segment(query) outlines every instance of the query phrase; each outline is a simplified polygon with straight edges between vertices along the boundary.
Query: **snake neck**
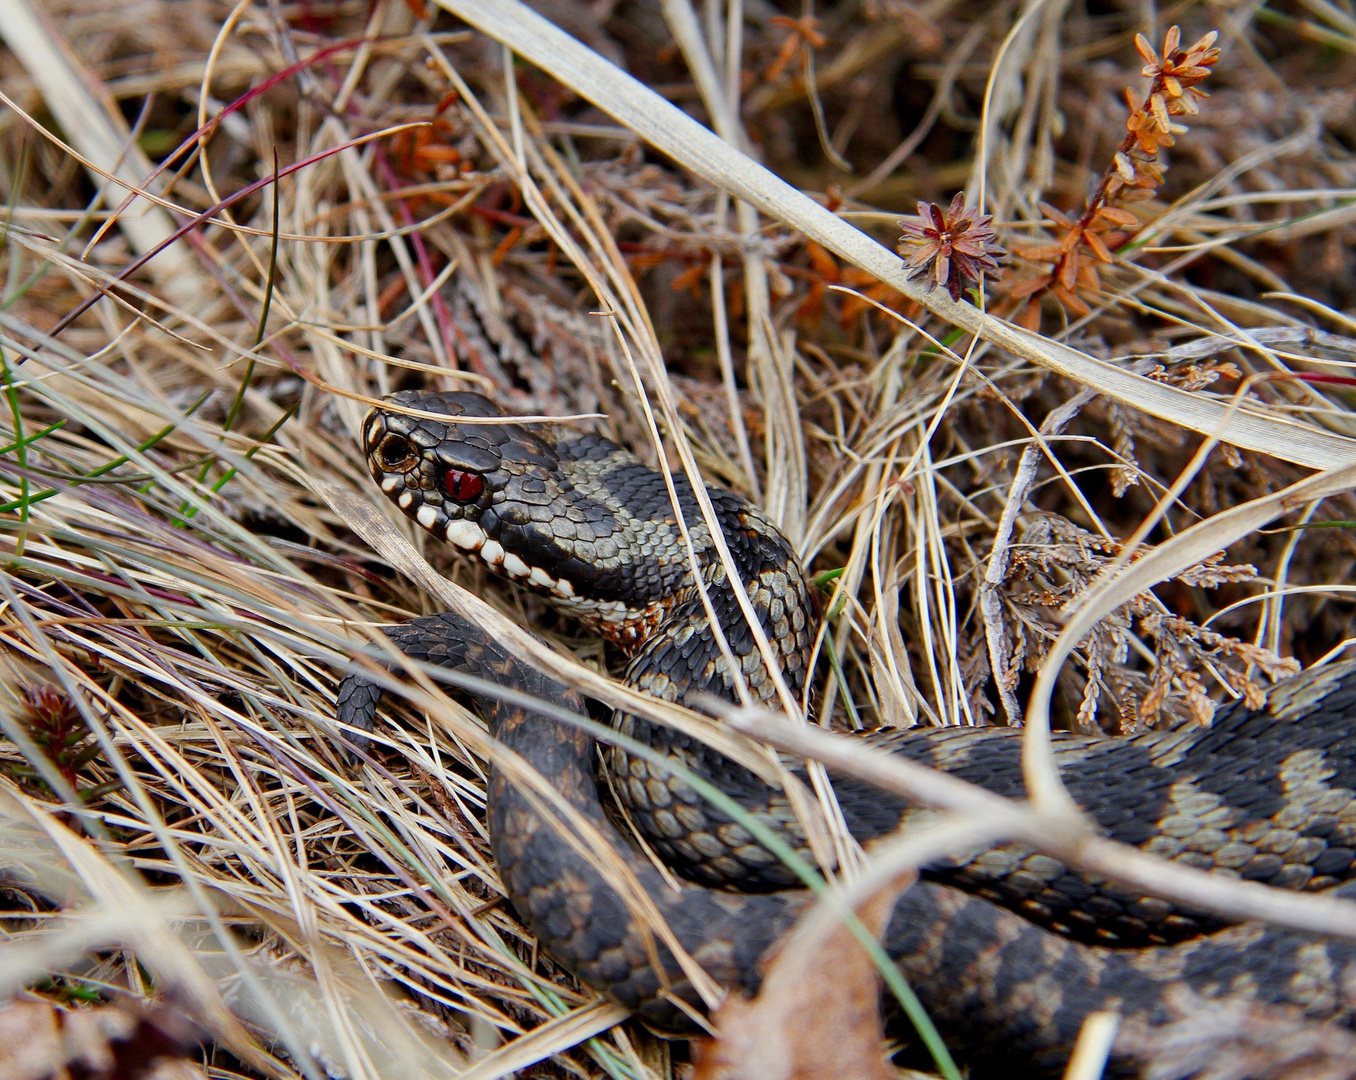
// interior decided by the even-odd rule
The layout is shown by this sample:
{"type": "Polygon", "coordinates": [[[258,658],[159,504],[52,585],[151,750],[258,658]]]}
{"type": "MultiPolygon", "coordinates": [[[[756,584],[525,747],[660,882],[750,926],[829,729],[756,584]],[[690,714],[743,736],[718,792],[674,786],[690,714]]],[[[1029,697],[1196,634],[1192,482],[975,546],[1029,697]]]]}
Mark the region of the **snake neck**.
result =
{"type": "Polygon", "coordinates": [[[737,991],[754,991],[762,978],[761,958],[805,911],[810,899],[802,894],[741,898],[687,885],[674,887],[624,840],[601,804],[595,774],[595,742],[567,717],[587,715],[579,695],[504,652],[455,616],[440,616],[452,621],[459,638],[476,642],[459,664],[537,701],[538,708],[523,707],[489,694],[472,694],[500,743],[530,769],[526,778],[517,768],[493,767],[488,788],[487,813],[495,861],[514,908],[555,957],[588,984],[616,999],[660,1031],[690,1033],[692,1010],[703,1007],[672,948],[686,954],[719,984],[737,991]]]}
{"type": "MultiPolygon", "coordinates": [[[[740,665],[757,651],[707,517],[687,476],[658,473],[601,436],[561,430],[548,440],[554,463],[548,479],[527,477],[506,487],[503,498],[480,521],[507,553],[542,571],[550,580],[532,586],[557,610],[592,627],[633,657],[649,641],[681,635],[685,644],[695,631],[708,635],[711,620],[722,628],[740,665]],[[551,499],[552,516],[546,521],[534,505],[541,498],[551,499]],[[706,591],[709,608],[699,599],[698,579],[706,591]]],[[[809,624],[813,621],[813,606],[803,569],[793,548],[765,516],[743,498],[723,489],[705,488],[715,521],[766,637],[779,645],[778,664],[797,693],[803,688],[809,624]]],[[[701,689],[733,696],[726,673],[723,683],[698,670],[701,689]]]]}

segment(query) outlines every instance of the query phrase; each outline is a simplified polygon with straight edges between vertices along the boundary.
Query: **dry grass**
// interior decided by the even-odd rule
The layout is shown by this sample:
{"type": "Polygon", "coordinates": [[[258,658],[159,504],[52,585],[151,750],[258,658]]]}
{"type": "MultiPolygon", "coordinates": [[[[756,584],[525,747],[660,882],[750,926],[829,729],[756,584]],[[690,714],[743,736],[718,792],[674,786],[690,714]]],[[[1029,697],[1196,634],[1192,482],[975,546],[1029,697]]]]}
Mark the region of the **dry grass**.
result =
{"type": "MultiPolygon", "coordinates": [[[[330,739],[335,680],[375,625],[441,607],[392,547],[368,548],[343,497],[377,500],[356,447],[365,401],[407,384],[482,385],[525,414],[605,414],[602,427],[644,455],[748,491],[782,524],[823,580],[826,620],[812,711],[841,725],[1032,721],[1032,784],[1051,813],[1061,792],[1037,753],[1046,724],[1112,732],[1207,720],[1215,706],[1293,668],[1339,657],[1351,637],[1350,531],[1305,526],[1354,518],[1344,469],[1356,456],[1346,372],[1356,354],[1352,246],[1356,199],[1356,22],[1346,8],[1313,0],[1245,17],[1187,5],[1169,14],[1190,42],[1216,25],[1224,55],[1153,199],[1134,204],[1142,228],[1076,306],[1047,295],[1038,337],[912,283],[891,248],[915,200],[982,195],[1009,249],[1059,242],[1042,201],[1075,218],[1125,135],[1123,88],[1143,85],[1133,35],[1163,36],[1128,13],[894,0],[840,6],[812,26],[754,11],[729,23],[720,4],[553,5],[551,17],[641,80],[577,57],[500,0],[443,0],[530,58],[505,79],[506,48],[445,14],[401,4],[107,4],[0,0],[0,391],[0,730],[0,865],[6,866],[0,997],[26,990],[61,1002],[156,997],[182,1007],[212,1033],[214,1074],[454,1075],[486,1080],[535,1064],[541,1075],[670,1076],[669,1050],[557,971],[504,905],[481,820],[487,741],[479,724],[425,684],[361,767],[346,765],[330,739]],[[130,208],[110,175],[137,182],[209,119],[205,148],[178,158],[130,208]],[[716,140],[648,95],[646,85],[710,124],[716,140]]],[[[609,656],[525,598],[430,546],[431,563],[573,657],[556,670],[603,700],[643,708],[605,678],[609,656]]],[[[769,754],[686,713],[650,707],[776,776],[769,754]]],[[[866,867],[825,802],[826,836],[844,867],[866,867]]],[[[1000,304],[1029,265],[985,287],[1000,304]]]]}

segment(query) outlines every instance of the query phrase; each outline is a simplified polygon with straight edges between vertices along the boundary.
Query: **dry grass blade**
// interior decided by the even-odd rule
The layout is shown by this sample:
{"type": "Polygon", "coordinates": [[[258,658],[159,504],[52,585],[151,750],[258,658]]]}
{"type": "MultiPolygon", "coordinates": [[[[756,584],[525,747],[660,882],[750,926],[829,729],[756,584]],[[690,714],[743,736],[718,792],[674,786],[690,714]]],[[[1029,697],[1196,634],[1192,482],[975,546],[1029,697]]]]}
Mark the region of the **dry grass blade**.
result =
{"type": "MultiPolygon", "coordinates": [[[[79,68],[78,60],[69,52],[54,24],[26,0],[4,0],[0,7],[0,33],[42,87],[45,101],[75,141],[75,145],[98,169],[116,176],[120,184],[92,176],[110,207],[121,202],[126,190],[139,190],[151,173],[151,164],[134,141],[121,116],[111,111],[109,100],[90,91],[97,83],[79,68]]],[[[162,210],[139,208],[120,224],[138,254],[156,253],[154,277],[170,299],[184,305],[203,292],[203,281],[180,243],[166,246],[174,227],[162,210]]]]}
{"type": "Polygon", "coordinates": [[[599,1001],[541,1025],[530,1033],[489,1054],[458,1075],[458,1080],[496,1080],[567,1051],[584,1040],[605,1032],[625,1020],[628,1015],[621,1007],[613,1003],[599,1001]]]}
{"type": "MultiPolygon", "coordinates": [[[[0,787],[0,811],[6,848],[28,833],[29,857],[39,857],[39,866],[25,876],[51,890],[53,874],[68,866],[89,906],[90,917],[74,920],[70,930],[23,957],[22,950],[11,947],[7,952],[0,994],[12,995],[55,966],[64,966],[91,948],[126,940],[146,957],[155,977],[194,1005],[224,1044],[246,1061],[271,1074],[279,1066],[257,1046],[222,1001],[213,982],[208,979],[193,951],[171,927],[189,913],[182,908],[183,896],[167,896],[153,900],[146,891],[21,793],[6,784],[0,787]]],[[[51,894],[70,900],[69,888],[51,894]]]]}

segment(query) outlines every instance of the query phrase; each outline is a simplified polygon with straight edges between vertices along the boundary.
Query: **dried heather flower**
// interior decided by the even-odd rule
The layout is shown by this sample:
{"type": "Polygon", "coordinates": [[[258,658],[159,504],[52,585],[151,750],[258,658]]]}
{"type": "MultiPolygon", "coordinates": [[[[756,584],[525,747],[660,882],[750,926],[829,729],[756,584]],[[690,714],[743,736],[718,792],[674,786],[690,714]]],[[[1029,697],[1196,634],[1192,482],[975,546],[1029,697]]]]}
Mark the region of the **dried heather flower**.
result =
{"type": "Polygon", "coordinates": [[[1049,292],[1065,307],[1087,317],[1092,309],[1074,292],[1076,287],[1095,292],[1101,287],[1093,260],[1106,264],[1113,262],[1113,249],[1139,227],[1134,215],[1121,208],[1108,205],[1112,200],[1125,204],[1149,200],[1163,180],[1163,164],[1156,159],[1161,149],[1174,146],[1176,136],[1189,130],[1172,118],[1197,113],[1196,99],[1209,96],[1196,85],[1208,77],[1222,53],[1214,45],[1218,32],[1209,32],[1186,50],[1181,49],[1181,29],[1173,25],[1165,35],[1161,58],[1142,34],[1136,36],[1135,47],[1146,63],[1141,73],[1152,80],[1147,96],[1143,99],[1132,89],[1125,90],[1129,111],[1125,137],[1077,222],[1042,203],[1042,210],[1064,234],[1057,244],[1017,246],[1017,255],[1037,261],[1052,260],[1047,272],[1009,284],[1008,299],[1018,303],[1017,321],[1031,329],[1038,329],[1040,321],[1039,299],[1021,307],[1025,299],[1049,292]]]}
{"type": "Polygon", "coordinates": [[[956,193],[946,211],[937,205],[920,201],[918,205],[918,220],[904,219],[898,222],[904,231],[898,250],[910,267],[910,280],[927,280],[928,292],[938,285],[945,286],[953,300],[958,301],[966,288],[981,281],[985,273],[993,273],[999,269],[999,261],[1005,254],[992,227],[992,217],[965,206],[963,193],[956,193]]]}
{"type": "Polygon", "coordinates": [[[1179,114],[1196,112],[1195,98],[1209,96],[1194,86],[1210,75],[1212,66],[1220,59],[1221,51],[1212,46],[1219,34],[1213,30],[1183,52],[1180,48],[1180,28],[1174,25],[1166,32],[1161,60],[1143,34],[1136,34],[1135,47],[1147,64],[1141,72],[1161,87],[1162,93],[1177,107],[1167,110],[1179,114]]]}
{"type": "Polygon", "coordinates": [[[1184,125],[1171,122],[1163,96],[1156,93],[1151,95],[1147,103],[1141,102],[1133,90],[1127,87],[1125,95],[1131,111],[1126,123],[1127,132],[1133,140],[1133,148],[1146,157],[1153,158],[1161,148],[1175,145],[1174,135],[1185,133],[1187,129],[1184,125]]]}

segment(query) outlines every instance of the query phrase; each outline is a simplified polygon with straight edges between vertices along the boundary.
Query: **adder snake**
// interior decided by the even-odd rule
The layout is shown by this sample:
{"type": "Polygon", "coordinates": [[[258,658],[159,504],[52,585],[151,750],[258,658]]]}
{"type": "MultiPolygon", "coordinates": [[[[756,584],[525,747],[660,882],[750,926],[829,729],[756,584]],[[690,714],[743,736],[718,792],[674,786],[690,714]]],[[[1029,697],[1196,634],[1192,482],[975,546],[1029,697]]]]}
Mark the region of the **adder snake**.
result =
{"type": "MultiPolygon", "coordinates": [[[[478,394],[403,392],[391,405],[445,416],[439,420],[378,408],[366,420],[364,450],[381,490],[423,528],[597,629],[629,652],[628,683],[679,703],[702,691],[733,696],[728,664],[710,627],[707,603],[754,698],[771,701],[775,690],[688,481],[671,477],[707,595],[701,598],[664,477],[604,438],[565,428],[520,425],[478,394]]],[[[898,901],[884,940],[936,1022],[974,1066],[1026,1063],[1036,1072],[1060,1070],[1086,1015],[1104,1008],[1150,1025],[1165,1021],[1172,991],[1292,1005],[1315,1019],[1350,1022],[1356,1002],[1356,944],[1251,924],[1224,929],[1211,919],[1082,875],[1043,855],[1010,847],[969,854],[932,869],[898,901]]],[[[1347,718],[1356,702],[1356,669],[1338,666],[1276,686],[1263,710],[1230,707],[1210,727],[1116,739],[1059,737],[1055,751],[1071,794],[1109,836],[1171,858],[1288,888],[1356,891],[1356,739],[1347,718]]],[[[612,750],[615,792],[650,843],[688,879],[676,889],[622,837],[600,802],[593,741],[551,712],[513,706],[485,694],[479,701],[499,740],[537,769],[606,840],[653,901],[680,943],[720,984],[748,990],[758,985],[760,959],[808,905],[781,867],[747,832],[661,768],[612,750]]],[[[697,1000],[668,949],[657,947],[610,882],[497,772],[488,789],[492,848],[510,899],[546,949],[577,976],[662,1029],[682,1030],[688,1021],[672,999],[697,1000]]],[[[756,509],[730,491],[708,488],[716,519],[790,692],[804,688],[814,611],[809,588],[790,544],[756,509]]],[[[388,628],[388,637],[409,656],[487,678],[570,712],[586,712],[578,696],[504,651],[464,618],[444,613],[388,628]]],[[[884,731],[868,738],[1006,795],[1023,796],[1017,732],[991,728],[884,731]]],[[[627,729],[706,776],[797,845],[804,841],[784,799],[747,770],[665,727],[621,716],[627,729]]],[[[916,810],[840,776],[833,785],[850,830],[863,843],[895,829],[916,810]]],[[[380,693],[364,675],[349,675],[340,688],[339,719],[370,729],[380,693]]]]}

